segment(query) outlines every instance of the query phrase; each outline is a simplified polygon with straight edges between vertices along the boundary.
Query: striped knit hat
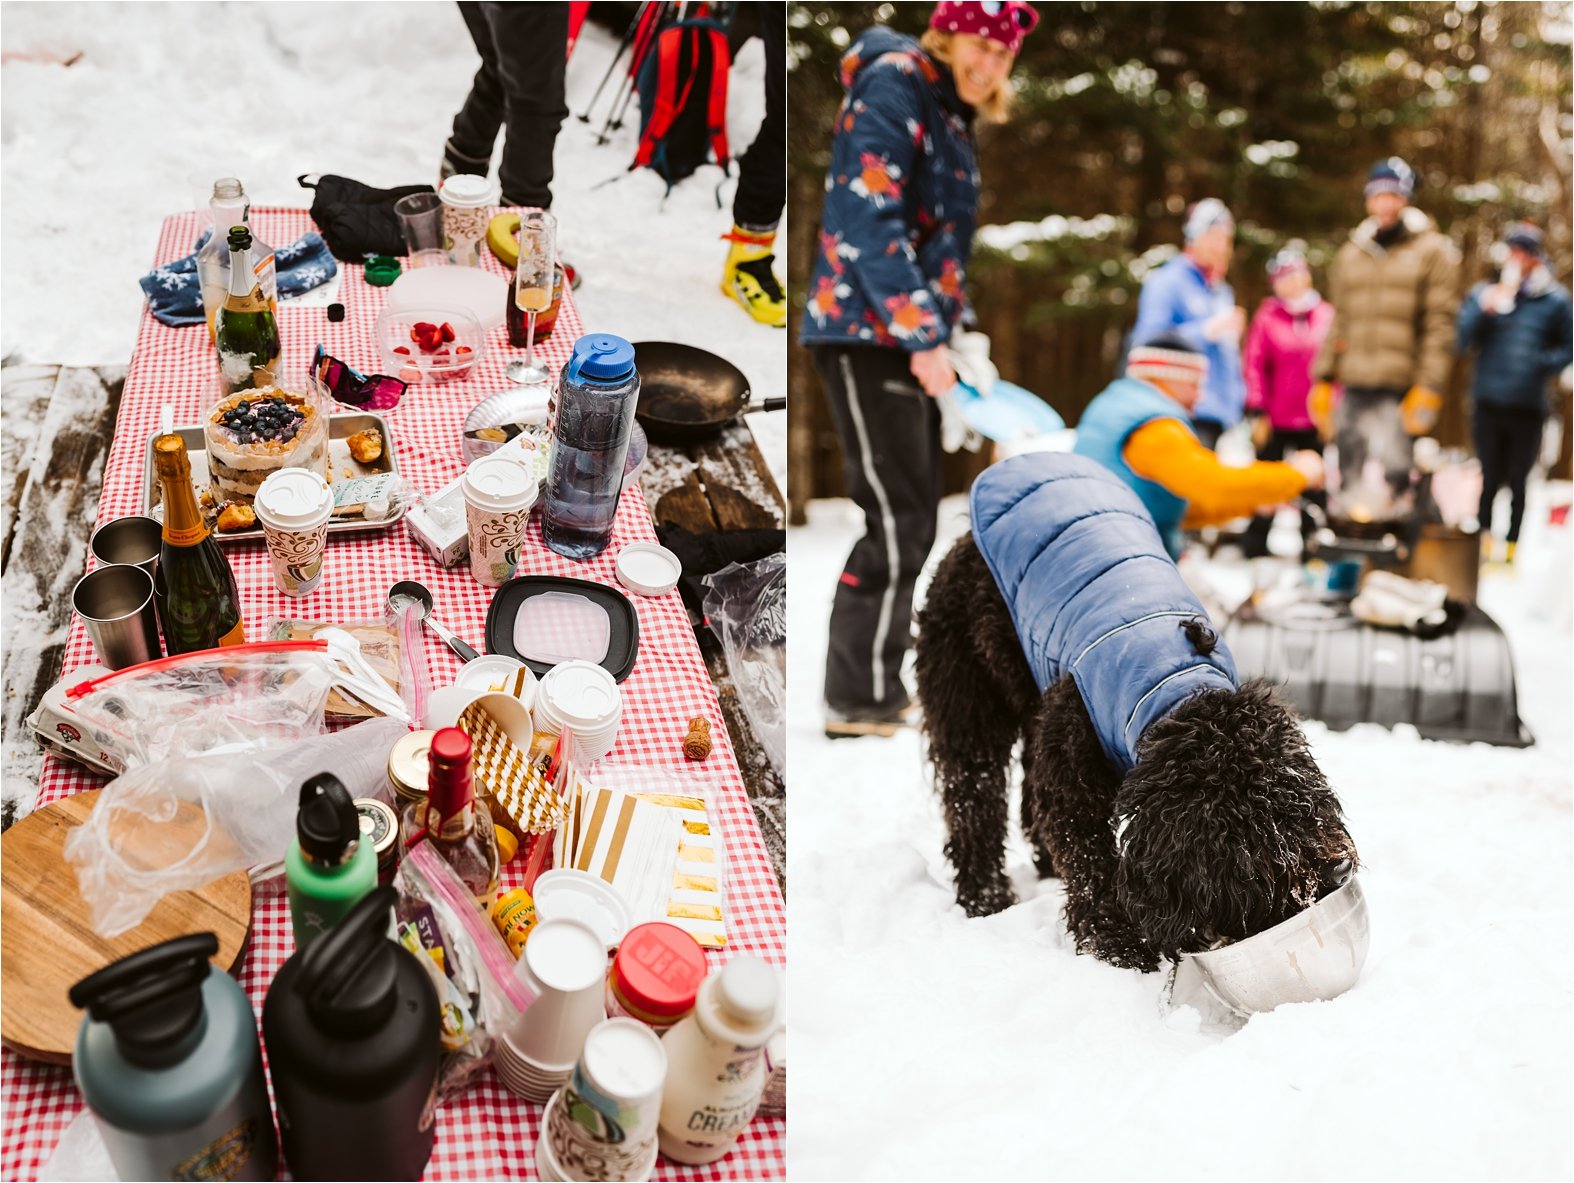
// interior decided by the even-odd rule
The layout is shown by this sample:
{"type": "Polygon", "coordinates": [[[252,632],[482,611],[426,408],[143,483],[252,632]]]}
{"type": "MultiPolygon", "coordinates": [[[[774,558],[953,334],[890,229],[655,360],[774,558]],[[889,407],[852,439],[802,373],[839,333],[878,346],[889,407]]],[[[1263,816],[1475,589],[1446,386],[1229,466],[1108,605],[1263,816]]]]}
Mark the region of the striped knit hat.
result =
{"type": "Polygon", "coordinates": [[[1162,380],[1191,385],[1202,385],[1208,371],[1208,359],[1202,354],[1197,352],[1186,342],[1177,336],[1167,335],[1132,348],[1127,355],[1126,376],[1146,381],[1162,380]]]}

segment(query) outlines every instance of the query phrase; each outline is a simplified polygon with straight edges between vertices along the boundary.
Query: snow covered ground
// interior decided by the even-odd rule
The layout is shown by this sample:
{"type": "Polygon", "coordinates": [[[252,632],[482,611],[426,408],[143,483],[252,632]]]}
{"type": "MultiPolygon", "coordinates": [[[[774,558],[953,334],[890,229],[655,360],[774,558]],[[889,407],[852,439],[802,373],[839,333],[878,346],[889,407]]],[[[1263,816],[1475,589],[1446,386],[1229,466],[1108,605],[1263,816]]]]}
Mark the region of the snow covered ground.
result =
{"type": "MultiPolygon", "coordinates": [[[[1547,556],[1544,487],[1528,516],[1519,575],[1485,577],[1480,600],[1511,637],[1522,716],[1538,739],[1529,750],[1443,744],[1367,725],[1340,735],[1307,723],[1316,756],[1339,792],[1363,860],[1374,935],[1362,981],[1341,999],[1260,1014],[1228,1039],[1198,1033],[1193,1011],[1159,1017],[1160,976],[1119,970],[1074,953],[1062,925],[1059,881],[1036,881],[1027,847],[1015,833],[1008,861],[1022,903],[997,916],[969,921],[954,903],[941,814],[922,765],[918,736],[826,742],[819,731],[823,641],[835,577],[860,527],[850,502],[813,503],[808,527],[790,531],[792,674],[789,691],[794,1065],[793,1179],[1568,1179],[1574,1171],[1571,1143],[1574,952],[1571,948],[1571,715],[1570,634],[1534,614],[1539,600],[1569,597],[1568,575],[1547,556]]],[[[945,502],[942,546],[966,529],[965,499],[945,502]]]]}
{"type": "MultiPolygon", "coordinates": [[[[7,362],[123,367],[129,360],[144,299],[136,279],[149,270],[162,219],[176,210],[204,208],[215,177],[238,175],[255,205],[309,206],[313,194],[296,183],[298,174],[332,171],[381,187],[435,180],[443,144],[480,60],[453,3],[6,3],[0,5],[0,251],[0,353],[7,362]],[[245,104],[226,88],[238,49],[247,65],[245,104]]],[[[617,47],[615,37],[587,24],[566,72],[569,116],[556,142],[554,196],[562,252],[585,276],[576,298],[587,330],[688,343],[725,355],[747,374],[757,399],[786,394],[786,333],[757,325],[718,290],[737,170],[717,194],[718,169],[705,167],[663,199],[664,183],[650,170],[625,173],[637,143],[638,110],[606,146],[594,143],[614,89],[609,84],[589,124],[578,121],[617,47]]],[[[729,139],[736,155],[747,149],[764,113],[764,53],[753,38],[735,60],[729,91],[729,139]]],[[[0,624],[7,688],[32,682],[38,616],[15,603],[0,624]]],[[[786,490],[786,415],[756,414],[748,418],[780,488],[786,490]]],[[[8,760],[6,795],[29,809],[34,791],[8,760]]],[[[19,437],[34,428],[0,410],[0,430],[19,437]]]]}

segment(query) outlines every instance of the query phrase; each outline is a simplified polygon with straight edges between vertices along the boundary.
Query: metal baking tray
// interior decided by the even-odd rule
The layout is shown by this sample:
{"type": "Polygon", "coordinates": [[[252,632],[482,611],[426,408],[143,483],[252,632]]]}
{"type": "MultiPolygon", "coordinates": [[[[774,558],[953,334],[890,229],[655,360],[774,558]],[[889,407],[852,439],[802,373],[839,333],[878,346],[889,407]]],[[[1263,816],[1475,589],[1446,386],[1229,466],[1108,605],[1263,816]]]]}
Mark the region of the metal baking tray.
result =
{"type": "MultiPolygon", "coordinates": [[[[383,416],[366,412],[349,412],[329,415],[329,483],[333,484],[354,478],[398,473],[390,427],[383,416]],[[384,444],[382,455],[375,461],[364,465],[352,459],[348,450],[348,437],[368,428],[376,428],[382,436],[384,444]]],[[[172,427],[185,442],[198,498],[209,483],[203,424],[172,427]]],[[[389,518],[370,522],[361,517],[331,517],[327,528],[329,533],[388,529],[404,517],[406,505],[399,503],[389,518]]],[[[154,467],[153,436],[149,436],[145,453],[143,512],[161,520],[161,493],[154,467]]],[[[221,543],[263,539],[263,532],[260,526],[245,530],[224,532],[213,529],[213,536],[221,543]]]]}

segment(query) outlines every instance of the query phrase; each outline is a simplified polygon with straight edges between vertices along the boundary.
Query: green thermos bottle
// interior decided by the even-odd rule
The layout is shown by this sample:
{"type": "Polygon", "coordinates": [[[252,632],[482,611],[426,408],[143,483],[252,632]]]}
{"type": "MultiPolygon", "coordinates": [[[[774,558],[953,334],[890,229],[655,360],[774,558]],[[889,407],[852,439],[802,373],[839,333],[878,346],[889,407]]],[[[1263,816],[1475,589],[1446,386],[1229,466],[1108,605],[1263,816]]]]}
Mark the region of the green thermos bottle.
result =
{"type": "Polygon", "coordinates": [[[377,887],[377,860],[371,843],[361,840],[359,815],[349,791],[335,776],[324,772],[311,778],[302,786],[297,817],[297,836],[291,843],[286,856],[286,886],[297,950],[307,947],[312,940],[330,930],[361,899],[377,887]]]}

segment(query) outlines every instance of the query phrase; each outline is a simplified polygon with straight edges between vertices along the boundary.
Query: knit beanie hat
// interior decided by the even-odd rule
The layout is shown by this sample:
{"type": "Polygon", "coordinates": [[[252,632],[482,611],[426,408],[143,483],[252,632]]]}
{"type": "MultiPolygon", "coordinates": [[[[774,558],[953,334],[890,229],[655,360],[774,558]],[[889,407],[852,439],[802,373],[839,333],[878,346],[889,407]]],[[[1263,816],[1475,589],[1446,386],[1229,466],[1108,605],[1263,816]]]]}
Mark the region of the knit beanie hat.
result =
{"type": "Polygon", "coordinates": [[[1504,234],[1503,240],[1506,245],[1512,248],[1519,248],[1539,257],[1544,254],[1544,237],[1539,228],[1527,222],[1517,222],[1509,226],[1504,234]]]}
{"type": "Polygon", "coordinates": [[[1215,198],[1205,198],[1191,206],[1187,211],[1183,231],[1184,241],[1188,244],[1195,242],[1215,226],[1222,225],[1234,226],[1233,216],[1223,202],[1215,198]]]}
{"type": "Polygon", "coordinates": [[[1131,349],[1126,358],[1126,376],[1147,381],[1161,380],[1200,385],[1205,380],[1208,369],[1208,359],[1183,339],[1173,335],[1164,335],[1131,349]]]}
{"type": "Polygon", "coordinates": [[[1284,275],[1296,272],[1309,272],[1310,268],[1302,250],[1295,246],[1286,246],[1271,257],[1266,266],[1267,275],[1272,282],[1284,275]]]}
{"type": "Polygon", "coordinates": [[[1400,158],[1394,155],[1372,166],[1364,192],[1367,197],[1380,193],[1396,193],[1408,202],[1412,198],[1416,185],[1415,172],[1400,158]]]}
{"type": "Polygon", "coordinates": [[[935,5],[928,27],[944,32],[970,34],[980,36],[1003,45],[1014,55],[1019,53],[1024,37],[1036,27],[1039,17],[1033,6],[1021,0],[943,0],[935,5]]]}

